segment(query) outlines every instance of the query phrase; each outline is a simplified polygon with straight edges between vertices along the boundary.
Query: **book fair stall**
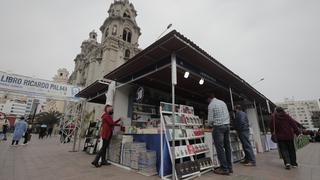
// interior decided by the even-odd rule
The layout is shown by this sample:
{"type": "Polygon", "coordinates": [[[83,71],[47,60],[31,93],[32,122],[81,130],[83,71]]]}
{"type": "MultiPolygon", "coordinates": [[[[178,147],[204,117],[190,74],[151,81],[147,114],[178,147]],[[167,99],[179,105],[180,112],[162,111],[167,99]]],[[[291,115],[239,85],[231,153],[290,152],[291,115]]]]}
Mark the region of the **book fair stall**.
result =
{"type": "MultiPolygon", "coordinates": [[[[247,112],[251,128],[251,142],[256,152],[262,149],[262,139],[260,135],[260,116],[257,110],[257,106],[270,111],[275,105],[264,96],[239,77],[217,61],[183,35],[174,30],[169,33],[105,76],[105,81],[115,82],[115,86],[111,88],[110,83],[95,82],[76,95],[85,98],[87,102],[105,104],[108,99],[105,94],[114,88],[113,103],[114,112],[113,119],[122,118],[121,128],[116,129],[111,141],[108,154],[108,158],[113,164],[148,176],[157,175],[164,179],[188,179],[198,177],[205,173],[210,171],[219,166],[212,136],[212,130],[207,121],[208,94],[215,93],[216,97],[226,103],[230,112],[231,122],[233,118],[233,109],[235,104],[240,104],[247,112]]],[[[97,149],[99,140],[98,133],[99,122],[91,122],[87,131],[84,150],[92,155],[97,149]]],[[[236,133],[233,129],[230,136],[233,162],[235,163],[243,159],[244,153],[236,133]]]]}

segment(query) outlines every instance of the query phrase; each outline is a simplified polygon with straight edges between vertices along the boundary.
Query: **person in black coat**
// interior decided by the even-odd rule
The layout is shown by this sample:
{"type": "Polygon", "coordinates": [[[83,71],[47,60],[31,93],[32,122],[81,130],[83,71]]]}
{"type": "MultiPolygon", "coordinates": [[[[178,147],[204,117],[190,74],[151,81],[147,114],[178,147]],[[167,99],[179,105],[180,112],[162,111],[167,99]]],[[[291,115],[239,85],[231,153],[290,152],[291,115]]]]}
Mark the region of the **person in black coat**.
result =
{"type": "MultiPolygon", "coordinates": [[[[27,145],[29,143],[27,142],[31,140],[31,136],[32,128],[31,129],[30,125],[28,125],[26,132],[25,132],[23,145],[27,145]]],[[[28,121],[29,123],[30,118],[28,121]]]]}
{"type": "Polygon", "coordinates": [[[8,120],[6,119],[5,118],[5,123],[3,125],[3,132],[2,132],[4,136],[3,139],[5,142],[7,139],[7,138],[6,134],[9,128],[8,120]]]}

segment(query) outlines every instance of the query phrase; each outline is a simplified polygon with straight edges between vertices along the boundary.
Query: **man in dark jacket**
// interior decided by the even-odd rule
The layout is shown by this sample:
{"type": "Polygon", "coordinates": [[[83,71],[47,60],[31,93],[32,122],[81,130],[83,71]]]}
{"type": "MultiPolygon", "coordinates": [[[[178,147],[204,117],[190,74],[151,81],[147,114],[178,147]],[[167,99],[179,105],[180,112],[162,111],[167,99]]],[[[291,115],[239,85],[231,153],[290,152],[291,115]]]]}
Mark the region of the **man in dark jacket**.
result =
{"type": "Polygon", "coordinates": [[[237,132],[238,135],[243,147],[243,149],[245,153],[244,161],[240,162],[242,163],[246,166],[256,166],[256,160],[255,155],[250,141],[250,137],[249,122],[246,113],[242,111],[242,109],[240,105],[236,105],[235,108],[235,112],[236,110],[235,116],[234,127],[237,132]]]}
{"type": "Polygon", "coordinates": [[[272,119],[270,124],[270,128],[271,132],[275,132],[278,142],[278,147],[281,154],[282,155],[285,166],[286,169],[290,169],[291,167],[296,168],[298,165],[296,159],[296,152],[294,142],[294,134],[299,135],[300,133],[299,129],[298,129],[296,121],[289,116],[284,110],[283,108],[279,107],[277,107],[275,111],[272,115],[272,119]]]}

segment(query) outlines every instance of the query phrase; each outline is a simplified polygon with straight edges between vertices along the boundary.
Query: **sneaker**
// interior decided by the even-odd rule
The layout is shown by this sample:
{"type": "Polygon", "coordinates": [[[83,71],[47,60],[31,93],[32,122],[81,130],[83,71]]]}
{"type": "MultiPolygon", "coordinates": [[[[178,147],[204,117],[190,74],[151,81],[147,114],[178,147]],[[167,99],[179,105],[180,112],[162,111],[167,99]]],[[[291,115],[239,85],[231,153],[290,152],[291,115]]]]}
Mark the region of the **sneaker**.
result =
{"type": "Polygon", "coordinates": [[[101,162],[100,166],[101,165],[104,165],[107,166],[112,164],[106,161],[105,162],[101,162]]]}
{"type": "Polygon", "coordinates": [[[96,162],[92,162],[91,164],[97,168],[101,167],[101,165],[100,164],[96,162]]]}
{"type": "Polygon", "coordinates": [[[243,160],[239,163],[244,164],[246,164],[250,161],[246,160],[243,160]]]}
{"type": "Polygon", "coordinates": [[[214,171],[215,174],[224,175],[230,175],[229,171],[228,170],[224,170],[220,168],[216,169],[214,171]]]}
{"type": "Polygon", "coordinates": [[[290,164],[286,164],[285,167],[285,169],[290,170],[291,169],[291,165],[290,164]]]}
{"type": "Polygon", "coordinates": [[[247,166],[256,166],[256,163],[250,162],[247,163],[242,165],[247,166]]]}

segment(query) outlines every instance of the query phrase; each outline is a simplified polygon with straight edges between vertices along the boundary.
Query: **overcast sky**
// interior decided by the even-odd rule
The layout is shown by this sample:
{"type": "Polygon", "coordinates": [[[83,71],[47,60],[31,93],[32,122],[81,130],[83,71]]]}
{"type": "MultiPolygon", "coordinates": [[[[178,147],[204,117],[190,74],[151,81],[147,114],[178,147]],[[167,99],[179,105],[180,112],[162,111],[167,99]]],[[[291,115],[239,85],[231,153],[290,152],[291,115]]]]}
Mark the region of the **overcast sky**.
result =
{"type": "MultiPolygon", "coordinates": [[[[320,1],[316,0],[198,0],[131,0],[138,13],[137,21],[142,31],[139,42],[140,48],[144,48],[151,44],[170,22],[174,25],[171,29],[176,29],[194,42],[226,66],[250,83],[254,83],[263,77],[264,81],[253,86],[275,102],[281,101],[286,97],[295,97],[295,99],[315,99],[320,97],[320,44],[320,1]]],[[[71,73],[74,68],[74,58],[80,51],[81,42],[88,38],[88,33],[93,29],[99,32],[99,42],[101,35],[99,28],[107,16],[107,12],[112,0],[0,0],[0,70],[46,79],[51,79],[59,68],[66,67],[71,73]]]]}

